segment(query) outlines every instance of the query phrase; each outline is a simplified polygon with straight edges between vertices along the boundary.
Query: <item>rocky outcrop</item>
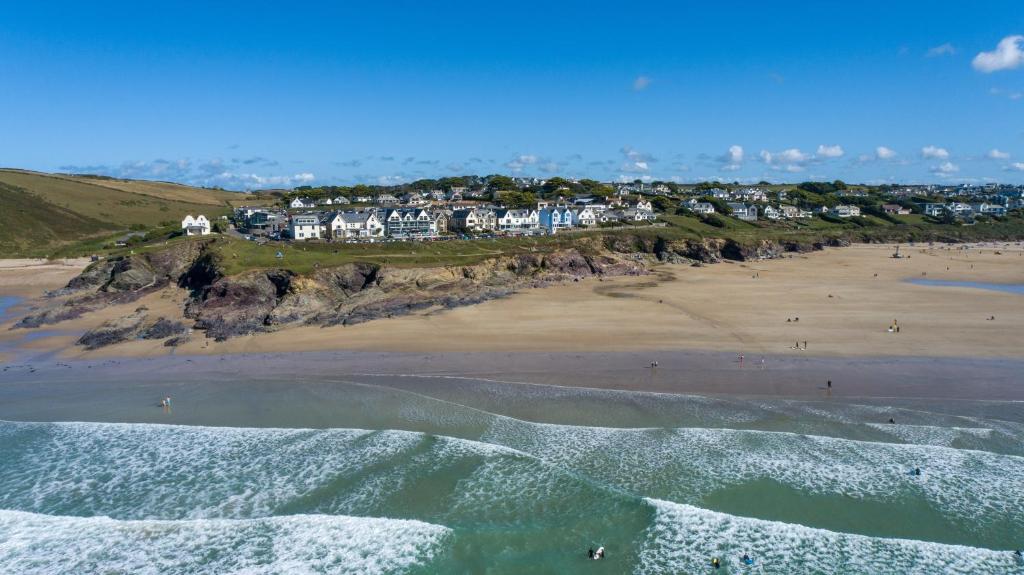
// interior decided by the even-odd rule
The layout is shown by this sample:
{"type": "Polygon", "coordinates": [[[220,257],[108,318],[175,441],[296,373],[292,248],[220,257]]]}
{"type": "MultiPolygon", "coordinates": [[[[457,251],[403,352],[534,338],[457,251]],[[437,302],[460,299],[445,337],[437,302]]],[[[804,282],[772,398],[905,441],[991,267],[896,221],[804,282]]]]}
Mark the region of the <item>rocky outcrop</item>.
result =
{"type": "Polygon", "coordinates": [[[161,250],[106,259],[93,263],[61,289],[49,295],[54,296],[68,296],[62,304],[24,317],[13,328],[33,328],[73,319],[104,307],[129,303],[179,280],[194,263],[200,259],[205,242],[182,242],[161,250]]]}
{"type": "Polygon", "coordinates": [[[147,339],[151,340],[164,339],[174,336],[182,336],[187,332],[187,328],[184,324],[161,317],[153,321],[148,315],[147,307],[139,307],[130,315],[107,321],[83,334],[76,343],[90,350],[137,339],[147,339]]]}
{"type": "Polygon", "coordinates": [[[476,265],[417,268],[390,267],[367,263],[357,263],[317,270],[308,276],[297,276],[286,270],[255,271],[228,277],[219,277],[210,285],[196,292],[186,309],[186,315],[210,337],[221,340],[237,336],[274,330],[287,325],[351,325],[381,318],[393,317],[433,308],[450,308],[473,304],[508,295],[518,288],[539,286],[591,276],[638,274],[647,272],[642,262],[605,254],[586,254],[574,248],[547,253],[527,254],[497,258],[476,265]]]}
{"type": "Polygon", "coordinates": [[[82,335],[76,344],[83,346],[87,349],[92,350],[133,339],[143,328],[143,323],[146,319],[146,307],[141,307],[130,315],[107,321],[82,335]]]}

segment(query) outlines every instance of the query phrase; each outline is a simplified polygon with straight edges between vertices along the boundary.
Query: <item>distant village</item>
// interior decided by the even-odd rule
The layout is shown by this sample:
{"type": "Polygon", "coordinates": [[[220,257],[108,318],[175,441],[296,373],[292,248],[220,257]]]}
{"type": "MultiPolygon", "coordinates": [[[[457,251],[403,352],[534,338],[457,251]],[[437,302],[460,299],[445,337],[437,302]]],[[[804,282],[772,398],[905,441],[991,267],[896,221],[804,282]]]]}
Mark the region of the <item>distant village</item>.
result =
{"type": "MultiPolygon", "coordinates": [[[[427,189],[419,182],[404,186],[307,187],[271,191],[278,205],[239,207],[230,218],[235,231],[255,240],[329,241],[368,242],[506,236],[546,235],[591,228],[655,225],[660,216],[692,216],[721,227],[721,218],[732,218],[745,222],[822,219],[834,221],[865,217],[892,218],[923,216],[945,223],[972,224],[981,219],[1006,216],[1009,211],[1024,208],[1024,188],[1011,186],[847,186],[841,182],[824,183],[810,182],[787,187],[767,184],[751,186],[708,183],[689,185],[656,182],[602,183],[586,180],[492,177],[488,178],[467,177],[423,181],[433,185],[427,189]]],[[[185,235],[207,235],[214,229],[204,215],[184,217],[180,227],[185,235]]]]}

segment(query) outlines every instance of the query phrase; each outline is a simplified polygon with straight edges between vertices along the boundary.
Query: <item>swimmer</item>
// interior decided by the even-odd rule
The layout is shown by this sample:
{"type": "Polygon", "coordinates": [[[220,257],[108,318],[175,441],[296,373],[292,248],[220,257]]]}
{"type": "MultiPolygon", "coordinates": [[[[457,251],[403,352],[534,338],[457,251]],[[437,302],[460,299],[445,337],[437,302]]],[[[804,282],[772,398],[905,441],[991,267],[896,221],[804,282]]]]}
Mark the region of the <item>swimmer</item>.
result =
{"type": "Polygon", "coordinates": [[[720,561],[717,557],[711,559],[711,564],[713,568],[718,569],[722,566],[720,561]]]}
{"type": "Polygon", "coordinates": [[[744,554],[741,560],[745,565],[753,565],[754,561],[748,554],[744,554]]]}

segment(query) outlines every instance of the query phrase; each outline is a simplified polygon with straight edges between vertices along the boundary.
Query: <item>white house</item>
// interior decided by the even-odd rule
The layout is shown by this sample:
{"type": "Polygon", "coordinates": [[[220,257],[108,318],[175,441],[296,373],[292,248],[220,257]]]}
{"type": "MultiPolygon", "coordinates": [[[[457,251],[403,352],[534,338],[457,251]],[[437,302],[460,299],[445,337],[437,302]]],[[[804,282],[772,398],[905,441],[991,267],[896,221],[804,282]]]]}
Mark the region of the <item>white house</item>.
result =
{"type": "Polygon", "coordinates": [[[335,239],[360,238],[378,238],[384,236],[384,226],[373,210],[360,211],[338,212],[328,215],[322,222],[330,236],[335,239]]]}
{"type": "Polygon", "coordinates": [[[312,208],[316,206],[316,202],[310,198],[303,198],[297,197],[290,202],[289,206],[296,209],[307,208],[312,208]]]}
{"type": "Polygon", "coordinates": [[[497,228],[500,231],[524,231],[535,230],[539,228],[539,215],[536,210],[526,209],[499,209],[495,213],[497,228]]]}
{"type": "Polygon", "coordinates": [[[582,208],[574,208],[572,211],[574,215],[576,226],[589,227],[597,224],[597,214],[589,207],[582,208]]]}
{"type": "Polygon", "coordinates": [[[763,216],[768,219],[773,220],[779,220],[782,216],[782,212],[778,209],[768,204],[762,211],[763,216]]]}
{"type": "Polygon", "coordinates": [[[436,237],[438,233],[438,219],[422,208],[399,208],[386,210],[383,220],[386,232],[389,237],[403,238],[426,237],[436,237]]]}
{"type": "Polygon", "coordinates": [[[861,211],[859,207],[854,205],[837,205],[829,210],[830,214],[841,218],[858,217],[861,215],[861,211]]]}
{"type": "Polygon", "coordinates": [[[351,203],[349,199],[344,196],[340,195],[334,198],[333,199],[333,204],[336,205],[343,204],[341,205],[346,205],[351,203]]]}
{"type": "Polygon", "coordinates": [[[300,240],[319,239],[324,237],[324,227],[319,216],[315,214],[304,214],[302,215],[293,215],[289,223],[289,235],[294,240],[300,240]]]}
{"type": "Polygon", "coordinates": [[[202,235],[206,235],[210,234],[211,230],[210,222],[205,216],[200,214],[194,218],[190,215],[188,215],[182,220],[181,227],[186,236],[202,235]]]}
{"type": "Polygon", "coordinates": [[[616,214],[620,220],[628,222],[653,221],[657,218],[653,211],[637,208],[628,208],[620,211],[616,214]]]}
{"type": "Polygon", "coordinates": [[[653,206],[651,201],[643,200],[644,199],[639,199],[634,207],[638,210],[643,210],[649,212],[653,212],[654,210],[653,206]]]}

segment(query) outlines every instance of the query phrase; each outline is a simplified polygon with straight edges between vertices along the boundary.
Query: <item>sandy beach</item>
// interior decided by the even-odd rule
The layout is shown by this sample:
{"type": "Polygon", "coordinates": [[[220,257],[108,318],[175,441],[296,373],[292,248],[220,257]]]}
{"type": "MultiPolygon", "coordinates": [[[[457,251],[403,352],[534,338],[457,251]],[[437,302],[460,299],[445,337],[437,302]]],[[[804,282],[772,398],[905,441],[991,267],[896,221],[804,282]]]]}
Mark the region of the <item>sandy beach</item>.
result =
{"type": "MultiPolygon", "coordinates": [[[[926,357],[1019,357],[1023,339],[1018,328],[1024,324],[1024,298],[1019,294],[980,288],[919,285],[909,280],[937,280],[1024,285],[1024,249],[1020,245],[901,247],[902,258],[892,258],[895,246],[857,245],[773,260],[724,263],[704,266],[658,265],[649,276],[582,280],[574,283],[524,291],[513,296],[472,306],[376,321],[349,327],[296,327],[217,343],[199,336],[175,351],[177,355],[293,352],[339,350],[407,352],[625,352],[653,350],[702,350],[743,354],[753,360],[762,355],[801,355],[855,357],[903,356],[926,357]],[[900,332],[888,331],[895,321],[900,332]]],[[[180,317],[186,294],[175,287],[50,328],[60,332],[23,344],[35,350],[59,351],[64,358],[164,356],[172,351],[157,342],[134,341],[87,353],[72,345],[73,335],[142,305],[170,317],[180,317]]],[[[59,266],[40,273],[32,268],[4,268],[3,293],[25,294],[31,290],[51,289],[73,275],[73,267],[59,266]]],[[[4,329],[0,342],[20,335],[4,329]]]]}

